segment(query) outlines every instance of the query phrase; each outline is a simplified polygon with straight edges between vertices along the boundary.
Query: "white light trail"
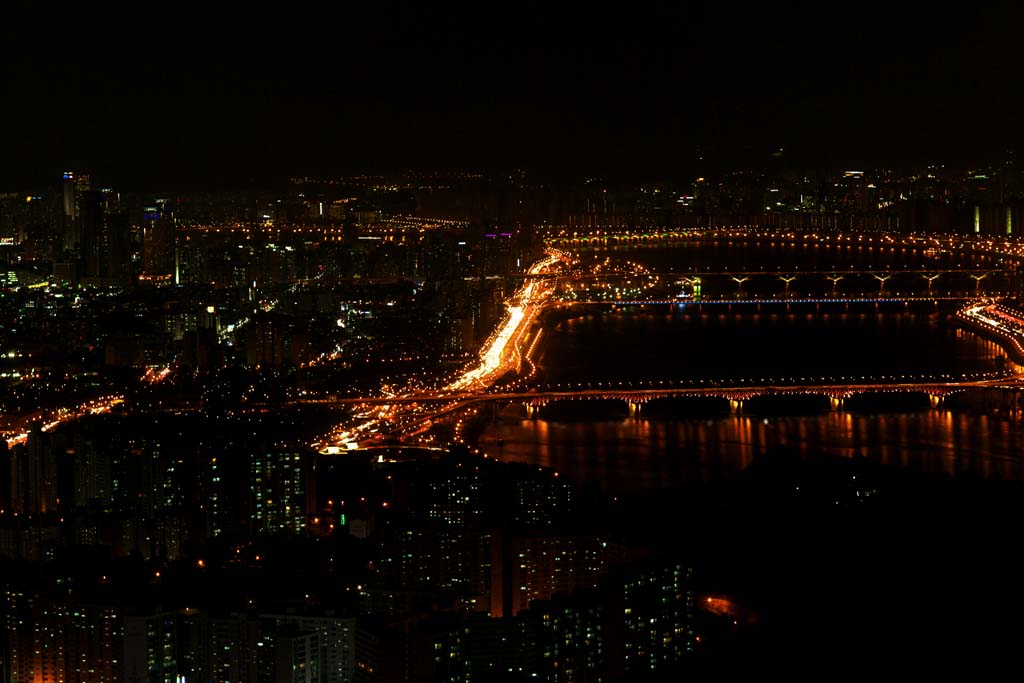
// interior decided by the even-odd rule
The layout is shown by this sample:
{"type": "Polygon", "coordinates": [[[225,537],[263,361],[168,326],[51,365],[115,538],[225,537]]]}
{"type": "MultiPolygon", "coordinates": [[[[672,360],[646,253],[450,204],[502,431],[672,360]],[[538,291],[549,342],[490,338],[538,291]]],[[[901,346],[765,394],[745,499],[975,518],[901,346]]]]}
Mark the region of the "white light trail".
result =
{"type": "MultiPolygon", "coordinates": [[[[467,370],[439,392],[443,393],[485,388],[520,362],[520,352],[518,348],[537,315],[543,308],[552,293],[550,284],[530,279],[509,301],[505,318],[483,347],[478,364],[467,370]]],[[[359,442],[380,436],[385,426],[393,426],[409,413],[401,414],[398,405],[379,405],[362,415],[368,420],[357,426],[340,426],[323,441],[315,443],[314,447],[324,453],[337,453],[358,447],[359,442]]],[[[564,257],[561,253],[553,250],[527,270],[527,276],[541,276],[564,257]]],[[[430,424],[429,419],[422,422],[420,431],[430,424]]],[[[402,392],[385,392],[397,397],[402,392]]]]}

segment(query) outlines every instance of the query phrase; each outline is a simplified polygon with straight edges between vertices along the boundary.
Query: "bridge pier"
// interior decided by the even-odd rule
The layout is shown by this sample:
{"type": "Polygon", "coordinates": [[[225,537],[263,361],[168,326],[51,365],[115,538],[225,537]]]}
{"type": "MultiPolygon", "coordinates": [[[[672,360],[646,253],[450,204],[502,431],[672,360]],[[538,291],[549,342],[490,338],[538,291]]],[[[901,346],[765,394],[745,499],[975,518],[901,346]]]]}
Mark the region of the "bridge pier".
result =
{"type": "Polygon", "coordinates": [[[928,393],[931,409],[939,409],[943,404],[943,396],[939,394],[928,393]]]}
{"type": "Polygon", "coordinates": [[[730,414],[741,414],[743,406],[743,399],[729,399],[730,414]]]}
{"type": "Polygon", "coordinates": [[[628,404],[629,414],[630,417],[635,418],[640,416],[642,406],[642,402],[638,401],[627,401],[628,404]]]}
{"type": "Polygon", "coordinates": [[[527,417],[532,420],[538,419],[540,406],[532,403],[525,404],[527,417]]]}
{"type": "Polygon", "coordinates": [[[830,396],[829,398],[831,410],[837,412],[842,411],[844,406],[844,398],[834,396],[830,396]]]}

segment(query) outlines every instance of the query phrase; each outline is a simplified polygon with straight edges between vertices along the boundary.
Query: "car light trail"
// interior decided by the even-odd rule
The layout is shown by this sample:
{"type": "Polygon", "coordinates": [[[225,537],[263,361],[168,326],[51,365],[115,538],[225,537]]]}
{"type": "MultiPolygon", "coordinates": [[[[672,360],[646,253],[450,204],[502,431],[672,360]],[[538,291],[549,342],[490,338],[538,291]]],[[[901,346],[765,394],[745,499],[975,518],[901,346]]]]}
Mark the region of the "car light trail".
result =
{"type": "MultiPolygon", "coordinates": [[[[485,390],[506,373],[521,365],[522,353],[519,347],[526,339],[536,317],[546,306],[553,291],[552,283],[536,280],[527,281],[508,301],[506,317],[484,345],[478,361],[446,386],[431,394],[433,398],[451,394],[452,402],[443,411],[458,403],[460,392],[485,390]]],[[[413,405],[412,411],[405,406],[389,404],[376,404],[361,415],[365,421],[356,426],[340,426],[327,437],[312,445],[321,452],[335,454],[358,447],[363,442],[379,438],[384,430],[393,431],[395,427],[410,429],[415,436],[430,427],[430,417],[413,405]]],[[[531,276],[544,275],[565,257],[560,251],[549,250],[546,256],[531,266],[526,273],[531,276]]],[[[403,396],[397,394],[391,398],[403,396]]]]}
{"type": "MultiPolygon", "coordinates": [[[[47,416],[37,419],[42,422],[42,432],[50,431],[62,423],[71,421],[87,415],[95,415],[107,413],[125,400],[122,395],[97,398],[83,403],[73,409],[63,408],[50,412],[47,416]]],[[[22,431],[6,437],[8,447],[26,444],[29,434],[22,425],[22,431]]]]}

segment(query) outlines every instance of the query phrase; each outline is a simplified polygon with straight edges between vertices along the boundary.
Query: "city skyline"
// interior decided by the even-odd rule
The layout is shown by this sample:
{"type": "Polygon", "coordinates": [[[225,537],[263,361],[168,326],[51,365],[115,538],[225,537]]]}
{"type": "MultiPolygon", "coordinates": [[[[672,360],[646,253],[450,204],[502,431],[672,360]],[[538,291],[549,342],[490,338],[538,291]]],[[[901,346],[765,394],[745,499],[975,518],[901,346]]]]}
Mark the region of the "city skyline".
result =
{"type": "Polygon", "coordinates": [[[1010,1],[944,9],[928,3],[782,4],[696,0],[660,5],[334,3],[94,5],[13,0],[0,18],[0,683],[607,683],[714,678],[742,671],[831,674],[857,665],[926,668],[963,656],[975,669],[1015,659],[1022,631],[1010,618],[1024,607],[1024,561],[1015,544],[1024,510],[1024,99],[1017,68],[1023,9],[1010,1]]]}

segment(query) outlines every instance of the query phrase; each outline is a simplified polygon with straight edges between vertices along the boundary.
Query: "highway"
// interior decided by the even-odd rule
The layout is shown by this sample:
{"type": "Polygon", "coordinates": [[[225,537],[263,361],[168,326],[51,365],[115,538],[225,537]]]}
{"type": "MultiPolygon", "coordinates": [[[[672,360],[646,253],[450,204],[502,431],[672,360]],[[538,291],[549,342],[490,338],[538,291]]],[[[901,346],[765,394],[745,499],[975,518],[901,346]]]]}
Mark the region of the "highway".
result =
{"type": "Polygon", "coordinates": [[[48,411],[41,411],[28,416],[20,417],[14,425],[7,425],[5,430],[8,447],[24,444],[28,440],[30,424],[37,422],[42,424],[42,432],[50,431],[63,423],[77,419],[86,415],[95,415],[109,412],[116,406],[124,402],[124,398],[120,395],[114,395],[89,400],[71,408],[60,408],[48,411]]]}
{"type": "MultiPolygon", "coordinates": [[[[535,321],[537,316],[547,303],[554,289],[549,283],[539,280],[533,280],[526,283],[517,293],[509,305],[505,319],[498,329],[484,345],[479,364],[468,368],[456,379],[447,386],[445,391],[455,391],[472,387],[485,387],[507,372],[519,366],[519,346],[535,321]]],[[[527,272],[531,276],[550,272],[561,258],[552,253],[533,265],[527,272]]]]}
{"type": "MultiPolygon", "coordinates": [[[[357,448],[369,439],[379,438],[382,433],[394,431],[395,426],[414,420],[419,421],[419,415],[410,416],[400,408],[423,403],[416,396],[431,396],[435,400],[452,400],[450,396],[462,394],[472,395],[486,391],[497,380],[511,371],[520,369],[525,359],[532,366],[528,351],[534,348],[537,338],[531,331],[538,315],[547,306],[553,290],[553,284],[543,279],[526,280],[508,302],[506,315],[502,322],[483,346],[478,362],[467,367],[443,389],[429,394],[398,394],[365,401],[353,400],[362,409],[355,412],[358,424],[338,427],[327,437],[313,444],[319,451],[330,452],[357,448]]],[[[561,262],[565,255],[555,250],[548,250],[545,256],[530,267],[526,274],[537,275],[549,272],[561,262]]]]}

